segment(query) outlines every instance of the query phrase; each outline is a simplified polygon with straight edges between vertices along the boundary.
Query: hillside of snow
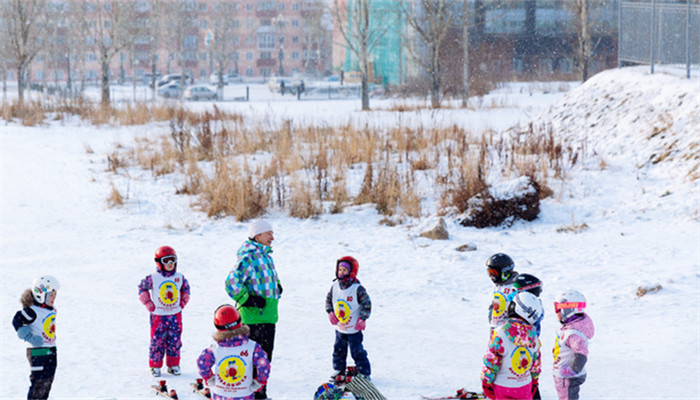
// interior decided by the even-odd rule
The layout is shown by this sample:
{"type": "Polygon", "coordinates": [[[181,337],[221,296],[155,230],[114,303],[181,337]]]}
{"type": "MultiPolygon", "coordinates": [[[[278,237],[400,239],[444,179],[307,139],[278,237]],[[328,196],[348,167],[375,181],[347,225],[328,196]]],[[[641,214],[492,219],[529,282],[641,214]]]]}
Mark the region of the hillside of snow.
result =
{"type": "MultiPolygon", "coordinates": [[[[251,88],[251,103],[221,102],[216,106],[260,118],[294,119],[329,125],[351,121],[378,124],[465,125],[475,131],[550,124],[558,136],[585,149],[586,155],[565,177],[551,179],[552,196],[542,200],[540,216],[534,221],[487,229],[465,228],[446,217],[450,239],[436,242],[418,235],[437,218],[431,215],[391,227],[378,223],[383,217],[370,205],[348,207],[344,212],[301,221],[275,211],[266,216],[275,229],[274,258],[284,288],[268,394],[275,399],[309,399],[330,374],[334,331],[324,312],[325,296],[332,283],[335,259],[348,254],[359,259],[359,276],[374,304],[363,340],[373,366],[372,380],[389,399],[419,399],[421,395],[449,395],[463,386],[476,391],[489,333],[487,317],[491,286],[484,263],[491,254],[504,251],[515,260],[517,271],[534,274],[544,281],[543,301],[541,393],[544,399],[556,399],[551,373],[556,321],[552,301],[559,292],[573,286],[587,297],[587,311],[596,325],[582,399],[700,398],[700,193],[697,180],[699,83],[697,73],[690,81],[675,73],[648,74],[642,67],[606,71],[564,93],[526,84],[507,85],[478,101],[486,106],[466,110],[451,108],[400,113],[387,112],[398,100],[372,99],[373,112],[361,112],[359,100],[299,101],[269,93],[264,86],[251,88]],[[475,251],[456,250],[468,242],[475,251]]],[[[156,399],[149,387],[154,381],[148,371],[149,315],[137,298],[137,283],[154,270],[153,253],[159,245],[172,245],[179,254],[178,268],[192,284],[192,299],[183,313],[182,377],[165,377],[183,400],[197,398],[186,388],[197,376],[195,359],[211,342],[213,312],[218,305],[231,302],[224,292],[224,279],[235,263],[235,252],[246,237],[247,223],[230,218],[211,219],[190,206],[194,199],[174,193],[182,178],[177,173],[157,178],[135,167],[120,176],[107,171],[109,152],[140,137],[159,137],[168,127],[153,125],[130,127],[91,126],[79,120],[50,120],[45,126],[29,127],[0,120],[1,211],[0,248],[0,399],[25,399],[30,379],[24,346],[9,323],[19,307],[19,297],[37,275],[52,274],[62,282],[56,303],[59,367],[51,394],[51,399],[156,399]],[[106,202],[114,184],[127,197],[124,206],[110,209],[106,202]]],[[[186,104],[194,110],[212,108],[212,102],[186,104]]]]}

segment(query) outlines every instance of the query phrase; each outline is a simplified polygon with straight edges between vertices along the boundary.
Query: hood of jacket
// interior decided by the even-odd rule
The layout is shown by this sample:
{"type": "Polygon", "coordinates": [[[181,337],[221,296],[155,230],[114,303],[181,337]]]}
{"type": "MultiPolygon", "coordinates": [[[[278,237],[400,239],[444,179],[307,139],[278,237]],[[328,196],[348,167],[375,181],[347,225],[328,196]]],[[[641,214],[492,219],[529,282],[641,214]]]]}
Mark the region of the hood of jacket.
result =
{"type": "Polygon", "coordinates": [[[244,325],[239,328],[234,330],[224,331],[218,331],[213,334],[214,340],[220,345],[224,347],[228,347],[239,346],[244,344],[248,342],[247,334],[248,335],[250,331],[248,325],[244,325]]]}
{"type": "Polygon", "coordinates": [[[509,318],[503,326],[503,331],[508,339],[517,346],[523,346],[529,348],[533,348],[537,346],[538,340],[538,336],[535,327],[517,318],[509,318]]]}
{"type": "Polygon", "coordinates": [[[592,339],[595,333],[595,329],[591,318],[585,313],[574,316],[568,321],[562,325],[562,330],[575,330],[580,332],[584,334],[589,340],[592,339]]]}
{"type": "Polygon", "coordinates": [[[25,308],[29,307],[35,303],[32,294],[32,290],[30,289],[26,289],[22,294],[20,300],[21,305],[22,304],[23,308],[25,308]]]}
{"type": "Polygon", "coordinates": [[[265,254],[272,253],[273,251],[271,247],[257,242],[251,239],[249,239],[244,242],[242,246],[238,249],[237,256],[239,260],[249,255],[256,254],[256,253],[265,254]]]}

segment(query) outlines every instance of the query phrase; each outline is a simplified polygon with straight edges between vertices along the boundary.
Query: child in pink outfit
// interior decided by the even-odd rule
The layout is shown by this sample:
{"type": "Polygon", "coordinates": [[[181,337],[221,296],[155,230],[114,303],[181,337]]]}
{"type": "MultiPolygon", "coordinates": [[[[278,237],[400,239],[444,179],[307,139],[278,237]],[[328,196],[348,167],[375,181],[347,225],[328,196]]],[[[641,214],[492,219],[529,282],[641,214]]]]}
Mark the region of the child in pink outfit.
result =
{"type": "Polygon", "coordinates": [[[555,386],[559,400],[575,400],[579,399],[580,386],[585,382],[587,374],[585,367],[588,357],[588,341],[593,338],[595,331],[592,319],[583,311],[586,306],[586,298],[576,290],[568,290],[557,297],[554,303],[557,315],[562,325],[558,332],[553,352],[554,361],[553,368],[555,386]]]}
{"type": "Polygon", "coordinates": [[[190,287],[188,282],[182,274],[177,272],[177,256],[174,249],[168,246],[163,246],[157,249],[155,256],[157,271],[145,277],[139,285],[139,298],[150,313],[151,339],[149,350],[149,365],[151,369],[151,374],[155,377],[161,376],[161,368],[165,357],[168,372],[174,375],[180,375],[180,356],[182,328],[182,311],[190,299],[190,287]]]}

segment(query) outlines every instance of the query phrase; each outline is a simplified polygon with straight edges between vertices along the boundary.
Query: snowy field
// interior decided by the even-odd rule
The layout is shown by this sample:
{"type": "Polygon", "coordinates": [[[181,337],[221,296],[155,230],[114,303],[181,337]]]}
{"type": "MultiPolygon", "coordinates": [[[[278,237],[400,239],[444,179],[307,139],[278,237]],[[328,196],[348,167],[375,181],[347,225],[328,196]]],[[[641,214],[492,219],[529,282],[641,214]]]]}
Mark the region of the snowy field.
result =
{"type": "MultiPolygon", "coordinates": [[[[598,74],[585,84],[511,84],[473,103],[473,110],[450,109],[395,113],[380,110],[407,100],[372,99],[373,112],[360,112],[360,100],[302,101],[270,93],[264,85],[251,86],[251,102],[219,102],[216,106],[264,119],[275,118],[331,125],[341,123],[463,125],[475,132],[490,128],[501,131],[518,124],[548,121],[587,144],[586,163],[552,186],[556,194],[543,201],[540,217],[533,222],[488,229],[463,228],[448,216],[449,241],[433,241],[417,236],[438,217],[429,206],[424,217],[393,227],[378,224],[381,217],[370,205],[347,208],[343,213],[300,221],[277,211],[266,216],[275,228],[274,259],[284,287],[268,393],[273,399],[309,399],[330,374],[334,334],[323,308],[333,277],[335,259],[350,254],[360,261],[359,277],[374,302],[364,341],[373,367],[372,379],[389,399],[419,399],[421,395],[447,395],[462,387],[480,391],[479,375],[488,339],[487,309],[491,287],[484,263],[491,254],[504,251],[516,261],[516,270],[534,274],[544,281],[545,318],[542,325],[542,375],[539,386],[544,399],[556,399],[551,373],[553,343],[558,325],[551,302],[560,291],[573,286],[588,298],[588,312],[596,326],[582,399],[700,399],[700,181],[688,178],[700,155],[700,79],[684,79],[684,72],[647,74],[648,68],[631,68],[598,74]],[[572,223],[589,225],[579,234],[556,232],[572,223]],[[652,155],[670,147],[671,156],[656,164],[647,161],[652,155]],[[638,298],[637,288],[659,286],[663,289],[638,298]],[[477,251],[459,253],[456,248],[468,242],[477,245],[477,251]],[[664,120],[663,134],[647,139],[658,122],[664,120]]],[[[167,133],[167,124],[120,128],[92,126],[74,119],[31,128],[0,120],[2,170],[0,268],[0,399],[25,399],[29,382],[25,346],[9,323],[20,306],[19,297],[37,275],[52,274],[59,279],[57,330],[59,366],[51,394],[52,399],[152,399],[148,361],[149,315],[136,296],[139,281],[154,270],[153,253],[159,245],[172,245],[179,254],[178,268],[192,284],[192,298],[183,315],[182,377],[165,377],[182,399],[195,399],[187,385],[197,377],[195,358],[211,343],[213,310],[228,301],[223,284],[248,227],[229,218],[212,220],[189,206],[194,199],[174,194],[179,177],[168,176],[153,180],[148,172],[133,169],[129,180],[107,172],[107,155],[117,144],[132,145],[133,138],[167,133]],[[110,209],[106,203],[113,183],[128,198],[125,206],[110,209]]],[[[115,98],[133,96],[130,88],[115,88],[115,98]]],[[[239,97],[242,86],[227,86],[227,95],[239,97]]],[[[211,101],[186,105],[201,110],[212,106],[211,101]]]]}

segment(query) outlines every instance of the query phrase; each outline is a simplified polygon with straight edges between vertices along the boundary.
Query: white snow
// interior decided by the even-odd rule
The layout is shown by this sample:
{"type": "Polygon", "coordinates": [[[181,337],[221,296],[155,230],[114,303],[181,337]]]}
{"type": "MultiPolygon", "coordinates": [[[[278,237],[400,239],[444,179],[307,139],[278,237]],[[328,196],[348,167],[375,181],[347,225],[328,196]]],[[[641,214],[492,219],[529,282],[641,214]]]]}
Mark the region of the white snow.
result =
{"type": "MultiPolygon", "coordinates": [[[[446,217],[450,240],[435,241],[417,236],[437,216],[433,214],[392,227],[377,223],[382,217],[370,206],[350,207],[343,213],[306,220],[293,219],[278,210],[265,216],[275,228],[274,257],[284,288],[268,394],[275,399],[308,399],[330,374],[334,332],[324,312],[324,299],[332,281],[335,259],[348,254],[360,260],[359,278],[372,298],[373,310],[363,341],[373,366],[373,380],[389,399],[418,399],[420,394],[446,395],[462,387],[480,391],[479,375],[488,339],[487,309],[491,286],[484,263],[491,254],[504,251],[514,258],[517,270],[534,274],[544,280],[545,319],[542,326],[543,369],[540,386],[543,399],[556,399],[551,376],[552,351],[557,323],[551,302],[558,292],[572,286],[584,294],[597,331],[589,354],[588,378],[582,389],[583,398],[628,399],[651,398],[700,398],[700,194],[697,180],[700,130],[700,86],[697,74],[687,81],[683,71],[648,74],[645,67],[602,72],[584,84],[512,84],[478,100],[475,110],[450,109],[397,113],[382,111],[401,101],[373,99],[370,106],[379,111],[361,112],[359,100],[303,101],[268,93],[264,84],[251,87],[252,102],[217,104],[250,116],[329,124],[366,121],[373,124],[465,125],[475,134],[489,128],[499,131],[518,125],[550,123],[575,143],[585,143],[586,160],[551,187],[556,193],[543,201],[539,219],[491,229],[464,228],[446,217]],[[637,298],[637,287],[663,286],[660,291],[637,298]],[[560,233],[556,229],[585,224],[589,227],[579,233],[560,233]],[[649,159],[667,149],[670,157],[655,164],[649,159]],[[469,242],[478,250],[460,253],[454,249],[469,242]],[[664,131],[652,136],[655,127],[664,131]]],[[[160,126],[97,127],[72,119],[31,128],[0,120],[2,167],[0,269],[0,399],[25,398],[30,379],[24,346],[9,322],[20,307],[19,297],[37,275],[52,274],[60,280],[57,325],[59,367],[51,394],[51,399],[150,399],[153,379],[148,372],[149,315],[136,296],[138,281],[154,270],[153,253],[159,245],[170,244],[179,254],[178,268],[192,284],[192,297],[183,317],[182,377],[166,377],[183,399],[194,399],[187,385],[197,377],[195,358],[211,342],[213,310],[230,300],[224,292],[224,279],[235,262],[235,253],[247,234],[247,225],[231,218],[210,219],[189,206],[194,199],[174,194],[179,176],[153,177],[134,168],[131,179],[107,173],[107,155],[118,143],[129,147],[135,137],[156,136],[166,131],[160,126]],[[128,198],[123,208],[109,208],[106,201],[113,184],[128,198]]],[[[132,96],[130,87],[116,95],[132,96]]],[[[203,109],[212,103],[187,105],[203,109]]]]}

